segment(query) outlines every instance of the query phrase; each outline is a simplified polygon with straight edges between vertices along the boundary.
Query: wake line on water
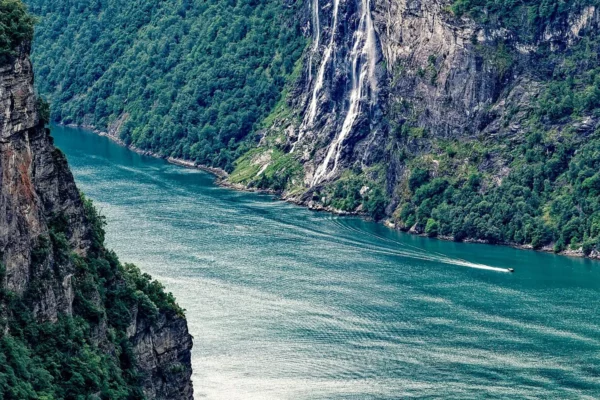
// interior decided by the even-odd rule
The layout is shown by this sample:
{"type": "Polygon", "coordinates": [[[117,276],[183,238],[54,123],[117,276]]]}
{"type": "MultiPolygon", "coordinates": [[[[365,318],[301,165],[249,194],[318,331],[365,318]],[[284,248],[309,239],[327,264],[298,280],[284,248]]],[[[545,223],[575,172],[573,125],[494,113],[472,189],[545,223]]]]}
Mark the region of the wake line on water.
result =
{"type": "Polygon", "coordinates": [[[495,267],[483,264],[475,263],[462,259],[453,258],[447,257],[441,253],[433,252],[434,255],[425,253],[422,248],[397,241],[369,232],[350,226],[336,218],[332,220],[339,226],[351,231],[370,236],[398,246],[406,247],[414,249],[413,252],[405,251],[387,250],[387,251],[371,248],[370,250],[376,252],[402,256],[426,261],[439,262],[441,263],[491,271],[507,273],[510,271],[505,268],[495,267]]]}
{"type": "MultiPolygon", "coordinates": [[[[427,253],[421,248],[380,236],[370,232],[346,225],[339,219],[335,218],[330,221],[340,228],[377,239],[378,243],[369,242],[346,237],[342,237],[332,232],[325,232],[302,225],[297,225],[271,215],[263,215],[256,220],[256,222],[262,221],[261,225],[268,221],[287,228],[286,233],[289,236],[295,236],[303,239],[310,238],[321,240],[334,244],[352,249],[361,248],[371,252],[386,255],[414,259],[431,262],[437,262],[447,264],[497,272],[509,272],[507,269],[476,263],[461,259],[451,258],[439,253],[431,252],[427,253]],[[398,249],[387,247],[393,245],[401,247],[398,249]],[[389,246],[385,246],[379,241],[386,242],[389,246]]],[[[249,227],[250,231],[257,227],[249,227]]]]}
{"type": "Polygon", "coordinates": [[[466,267],[471,268],[491,271],[498,272],[508,273],[509,271],[504,268],[495,267],[483,264],[474,263],[460,259],[455,259],[447,257],[441,256],[429,255],[421,251],[422,253],[418,252],[398,251],[399,252],[390,251],[389,254],[401,256],[408,258],[418,259],[424,261],[437,262],[446,264],[466,267]]]}
{"type": "Polygon", "coordinates": [[[498,272],[509,273],[508,269],[504,268],[494,267],[483,264],[472,263],[470,262],[456,259],[451,259],[447,260],[438,260],[444,263],[467,267],[472,268],[493,271],[498,272]]]}

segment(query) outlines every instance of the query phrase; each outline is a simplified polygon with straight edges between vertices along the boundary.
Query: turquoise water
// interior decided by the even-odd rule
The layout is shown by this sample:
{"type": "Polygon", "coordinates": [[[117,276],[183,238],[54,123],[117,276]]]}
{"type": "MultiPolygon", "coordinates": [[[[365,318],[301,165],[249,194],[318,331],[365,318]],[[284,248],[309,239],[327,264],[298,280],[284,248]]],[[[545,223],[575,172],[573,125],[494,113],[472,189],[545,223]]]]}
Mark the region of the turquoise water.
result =
{"type": "Polygon", "coordinates": [[[54,126],[53,131],[58,146],[66,153],[79,187],[93,200],[108,220],[107,241],[124,262],[132,262],[162,281],[186,310],[190,329],[195,339],[193,356],[195,399],[375,399],[418,398],[600,398],[600,262],[484,245],[450,243],[405,235],[371,222],[319,213],[274,200],[271,196],[239,192],[215,186],[211,175],[138,155],[90,132],[54,126]],[[508,267],[516,268],[514,274],[505,272],[508,267]]]}

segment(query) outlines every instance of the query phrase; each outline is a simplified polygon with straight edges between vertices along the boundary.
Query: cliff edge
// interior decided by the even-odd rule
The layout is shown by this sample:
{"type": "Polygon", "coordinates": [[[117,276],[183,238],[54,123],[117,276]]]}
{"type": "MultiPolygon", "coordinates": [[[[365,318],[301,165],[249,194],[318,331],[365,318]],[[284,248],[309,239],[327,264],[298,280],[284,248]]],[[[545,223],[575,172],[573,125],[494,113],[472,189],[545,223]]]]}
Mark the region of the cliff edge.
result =
{"type": "Polygon", "coordinates": [[[43,116],[44,106],[35,96],[28,44],[22,44],[0,66],[0,250],[2,280],[0,302],[0,359],[0,392],[7,398],[33,399],[44,398],[103,398],[192,399],[191,368],[192,340],[182,311],[160,284],[131,265],[121,265],[114,253],[104,248],[103,218],[97,214],[92,204],[79,193],[64,156],[54,145],[43,116]]]}

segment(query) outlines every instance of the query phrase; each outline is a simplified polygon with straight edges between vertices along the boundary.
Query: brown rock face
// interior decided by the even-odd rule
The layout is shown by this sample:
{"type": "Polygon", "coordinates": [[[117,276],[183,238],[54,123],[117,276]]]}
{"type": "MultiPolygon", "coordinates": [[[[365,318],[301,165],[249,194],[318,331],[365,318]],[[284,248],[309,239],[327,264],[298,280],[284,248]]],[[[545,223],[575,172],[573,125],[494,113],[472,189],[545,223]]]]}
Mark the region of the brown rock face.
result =
{"type": "MultiPolygon", "coordinates": [[[[33,86],[33,76],[27,48],[22,48],[18,57],[11,63],[0,67],[0,168],[1,172],[0,191],[0,249],[6,270],[6,287],[16,293],[23,294],[32,278],[52,267],[54,260],[50,257],[36,270],[31,270],[32,253],[39,244],[39,238],[48,232],[47,220],[60,212],[67,218],[69,225],[69,240],[75,251],[84,255],[88,246],[88,233],[80,197],[63,155],[54,146],[48,131],[39,120],[33,86]]],[[[70,313],[72,300],[70,278],[44,288],[44,304],[40,304],[41,318],[55,320],[59,312],[70,313]]]]}
{"type": "MultiPolygon", "coordinates": [[[[52,252],[42,251],[49,236],[49,225],[53,219],[60,215],[66,223],[66,238],[72,251],[82,256],[87,255],[91,245],[91,226],[86,217],[82,200],[63,154],[54,147],[52,138],[38,115],[37,102],[33,87],[33,74],[29,56],[29,47],[24,45],[13,61],[0,67],[0,258],[6,269],[4,288],[22,296],[35,286],[36,294],[32,310],[39,321],[56,321],[61,314],[72,315],[74,296],[73,278],[75,269],[71,260],[58,259],[52,252]]],[[[142,389],[147,399],[190,400],[194,397],[191,381],[191,352],[192,342],[185,319],[176,315],[161,313],[153,320],[135,311],[127,335],[130,339],[142,389]]],[[[104,319],[94,329],[92,342],[98,347],[110,351],[114,346],[107,337],[106,324],[104,319]]],[[[89,300],[100,302],[99,298],[89,300]]]]}

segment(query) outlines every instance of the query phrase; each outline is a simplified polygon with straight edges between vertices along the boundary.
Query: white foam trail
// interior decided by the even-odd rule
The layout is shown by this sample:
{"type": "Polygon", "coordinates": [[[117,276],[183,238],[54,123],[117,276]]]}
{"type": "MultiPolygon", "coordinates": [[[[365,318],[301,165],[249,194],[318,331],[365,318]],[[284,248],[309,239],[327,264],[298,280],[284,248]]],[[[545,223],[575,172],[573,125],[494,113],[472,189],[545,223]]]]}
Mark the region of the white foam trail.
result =
{"type": "Polygon", "coordinates": [[[502,272],[506,273],[510,271],[506,270],[508,269],[489,266],[487,265],[474,263],[462,260],[446,259],[440,259],[439,261],[444,262],[442,263],[450,264],[467,267],[498,272],[502,272]]]}
{"type": "MultiPolygon", "coordinates": [[[[355,40],[351,54],[352,59],[351,70],[352,88],[350,94],[350,105],[345,117],[341,130],[329,147],[325,158],[322,164],[318,167],[312,182],[312,186],[319,183],[324,179],[334,174],[337,169],[344,141],[350,132],[360,112],[361,101],[363,98],[363,93],[364,83],[368,80],[372,95],[377,91],[376,81],[374,75],[376,59],[375,48],[376,43],[374,30],[370,7],[370,0],[362,0],[361,13],[358,30],[354,34],[355,40]],[[333,166],[331,170],[328,170],[330,162],[333,160],[333,166]]],[[[316,114],[316,101],[314,107],[314,111],[316,114]]],[[[313,110],[313,105],[311,102],[311,113],[313,110]]]]}
{"type": "Polygon", "coordinates": [[[494,267],[483,264],[474,263],[459,259],[452,259],[452,258],[436,256],[425,253],[421,248],[419,252],[413,251],[404,251],[400,250],[394,251],[385,251],[373,249],[368,249],[372,252],[382,253],[426,261],[436,262],[451,265],[461,266],[471,268],[486,270],[490,271],[508,273],[508,269],[504,268],[494,267]]]}
{"type": "Polygon", "coordinates": [[[461,259],[455,259],[447,257],[441,253],[428,251],[416,246],[394,240],[375,234],[374,233],[344,224],[338,217],[334,217],[334,222],[337,225],[344,228],[363,235],[367,235],[390,244],[404,247],[413,248],[412,252],[392,250],[388,254],[394,254],[405,257],[419,259],[429,261],[435,261],[447,264],[487,270],[498,272],[510,272],[505,268],[494,267],[483,264],[474,263],[461,259]]]}

